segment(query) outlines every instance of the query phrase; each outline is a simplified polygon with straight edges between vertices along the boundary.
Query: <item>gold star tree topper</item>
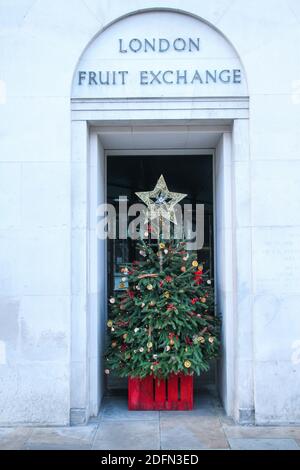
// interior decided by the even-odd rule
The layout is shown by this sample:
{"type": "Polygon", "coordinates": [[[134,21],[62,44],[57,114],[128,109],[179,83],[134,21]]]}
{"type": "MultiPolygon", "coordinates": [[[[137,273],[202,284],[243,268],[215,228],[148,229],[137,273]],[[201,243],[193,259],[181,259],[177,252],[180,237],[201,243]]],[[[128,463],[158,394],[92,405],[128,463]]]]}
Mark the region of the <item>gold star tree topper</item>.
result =
{"type": "Polygon", "coordinates": [[[150,220],[162,217],[169,220],[175,224],[177,223],[175,211],[175,206],[183,199],[187,196],[186,194],[171,192],[169,191],[167,186],[163,175],[161,175],[155,186],[154,190],[146,192],[140,192],[134,193],[144,202],[148,209],[148,216],[150,220]]]}

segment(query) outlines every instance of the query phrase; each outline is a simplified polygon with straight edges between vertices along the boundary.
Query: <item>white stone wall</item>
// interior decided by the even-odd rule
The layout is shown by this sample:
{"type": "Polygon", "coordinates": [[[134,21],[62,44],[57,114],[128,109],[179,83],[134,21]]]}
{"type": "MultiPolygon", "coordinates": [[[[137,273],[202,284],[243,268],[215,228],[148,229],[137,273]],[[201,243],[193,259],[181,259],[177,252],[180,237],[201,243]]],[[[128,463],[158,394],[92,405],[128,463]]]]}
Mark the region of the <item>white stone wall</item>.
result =
{"type": "Polygon", "coordinates": [[[153,1],[141,0],[40,0],[0,0],[0,307],[0,422],[7,424],[21,423],[64,424],[69,423],[71,371],[70,359],[71,333],[70,303],[72,291],[71,268],[71,130],[70,107],[71,84],[76,65],[85,47],[102,28],[118,18],[131,12],[152,8],[183,9],[217,27],[233,45],[240,56],[247,75],[250,99],[249,148],[236,167],[237,186],[234,194],[245,207],[244,216],[237,220],[235,227],[239,242],[237,265],[238,269],[238,304],[242,315],[250,316],[249,329],[245,331],[236,330],[239,337],[236,352],[240,370],[238,386],[246,398],[249,379],[254,383],[253,404],[257,423],[300,422],[300,368],[295,351],[295,342],[300,340],[300,317],[299,313],[300,287],[299,267],[300,263],[300,152],[299,139],[300,117],[300,2],[296,0],[189,0],[183,4],[178,0],[153,1]],[[253,364],[251,377],[241,374],[248,360],[253,364]],[[242,240],[251,240],[251,250],[244,251],[242,240]],[[253,347],[253,356],[248,353],[253,347]]]}

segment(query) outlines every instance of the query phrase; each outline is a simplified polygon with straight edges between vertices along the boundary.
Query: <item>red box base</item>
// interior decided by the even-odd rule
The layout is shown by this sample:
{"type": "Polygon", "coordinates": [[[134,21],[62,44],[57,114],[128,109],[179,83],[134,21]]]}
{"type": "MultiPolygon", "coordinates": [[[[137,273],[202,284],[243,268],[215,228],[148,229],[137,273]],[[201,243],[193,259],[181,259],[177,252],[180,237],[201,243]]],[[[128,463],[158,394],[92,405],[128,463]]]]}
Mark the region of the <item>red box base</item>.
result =
{"type": "Polygon", "coordinates": [[[173,374],[167,379],[160,379],[150,376],[142,379],[129,377],[128,380],[128,410],[193,410],[193,376],[180,374],[177,375],[173,374]]]}

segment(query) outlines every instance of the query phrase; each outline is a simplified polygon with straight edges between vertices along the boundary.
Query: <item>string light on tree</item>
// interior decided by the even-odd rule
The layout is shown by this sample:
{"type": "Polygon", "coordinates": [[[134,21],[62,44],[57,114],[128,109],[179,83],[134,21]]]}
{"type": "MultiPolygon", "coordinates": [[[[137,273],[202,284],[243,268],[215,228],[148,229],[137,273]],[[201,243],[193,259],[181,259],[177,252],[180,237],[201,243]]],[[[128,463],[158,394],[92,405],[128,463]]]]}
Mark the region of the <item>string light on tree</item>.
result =
{"type": "MultiPolygon", "coordinates": [[[[175,206],[188,195],[174,192],[170,192],[168,188],[165,180],[162,174],[156,184],[155,188],[151,191],[143,192],[137,192],[136,194],[144,203],[148,207],[147,215],[150,220],[163,218],[168,220],[176,224],[177,223],[175,211],[175,206]]],[[[160,248],[164,249],[165,247],[160,248]]]]}
{"type": "MultiPolygon", "coordinates": [[[[143,258],[138,262],[133,262],[126,277],[128,288],[110,299],[110,316],[108,326],[110,339],[106,354],[108,370],[116,372],[120,377],[133,377],[144,378],[148,376],[166,378],[173,374],[198,375],[209,368],[210,360],[219,355],[220,337],[219,319],[215,316],[214,291],[210,276],[203,270],[203,265],[198,262],[196,252],[187,252],[185,240],[168,239],[162,238],[162,232],[158,232],[157,243],[142,239],[137,242],[137,250],[143,258]]],[[[164,218],[176,224],[175,207],[186,195],[181,193],[170,192],[162,175],[153,190],[136,193],[146,205],[150,218],[164,218]]],[[[148,224],[147,234],[153,233],[152,227],[148,224]]]]}

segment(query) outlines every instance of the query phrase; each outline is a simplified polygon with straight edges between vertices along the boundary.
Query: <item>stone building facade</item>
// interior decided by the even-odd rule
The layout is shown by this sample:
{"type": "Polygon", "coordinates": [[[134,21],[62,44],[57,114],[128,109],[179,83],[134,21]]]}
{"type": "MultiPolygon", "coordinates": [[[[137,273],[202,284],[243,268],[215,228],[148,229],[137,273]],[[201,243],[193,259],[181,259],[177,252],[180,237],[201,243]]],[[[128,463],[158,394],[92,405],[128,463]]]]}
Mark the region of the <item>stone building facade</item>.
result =
{"type": "Polygon", "coordinates": [[[298,0],[187,0],[184,4],[177,0],[63,0],[0,0],[0,215],[0,425],[26,424],[53,425],[81,424],[97,414],[104,390],[102,355],[105,331],[106,299],[105,244],[96,238],[96,206],[105,200],[105,160],[111,152],[146,152],[171,149],[183,155],[195,149],[210,149],[214,158],[216,281],[218,307],[223,316],[223,357],[219,366],[218,387],[226,412],[237,421],[261,424],[300,422],[300,247],[300,54],[300,5],[298,0]]]}

